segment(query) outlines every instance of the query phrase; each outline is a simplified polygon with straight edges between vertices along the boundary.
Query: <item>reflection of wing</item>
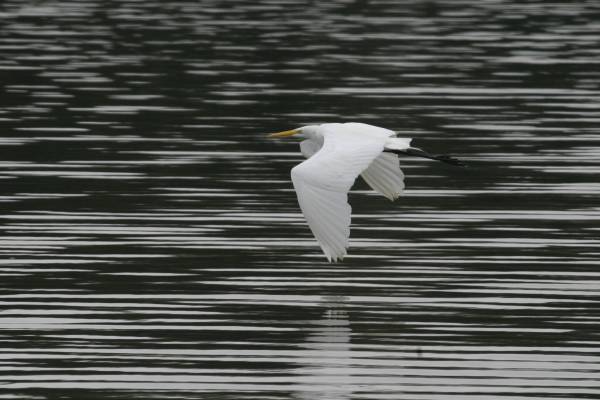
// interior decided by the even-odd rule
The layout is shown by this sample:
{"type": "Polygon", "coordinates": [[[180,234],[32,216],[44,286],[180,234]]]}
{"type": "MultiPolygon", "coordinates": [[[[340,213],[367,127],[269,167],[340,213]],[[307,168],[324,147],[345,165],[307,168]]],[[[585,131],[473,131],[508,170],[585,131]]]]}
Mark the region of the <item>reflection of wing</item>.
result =
{"type": "Polygon", "coordinates": [[[399,164],[398,155],[391,153],[382,153],[372,162],[366,170],[362,172],[361,176],[370,187],[384,196],[393,201],[399,196],[404,189],[404,175],[400,168],[399,164]]]}
{"type": "Polygon", "coordinates": [[[305,343],[300,344],[302,351],[298,351],[296,384],[291,388],[295,393],[294,399],[302,400],[326,399],[331,400],[349,400],[354,397],[353,392],[358,389],[357,383],[364,379],[364,366],[369,364],[361,364],[360,357],[360,349],[356,354],[351,339],[352,335],[351,322],[342,297],[338,301],[332,300],[332,303],[319,305],[327,307],[325,313],[319,320],[305,321],[304,326],[307,326],[310,333],[306,336],[305,343]]]}
{"type": "Polygon", "coordinates": [[[312,231],[329,261],[335,261],[344,258],[348,244],[351,208],[347,202],[347,193],[358,175],[365,170],[382,151],[387,138],[383,136],[373,136],[361,134],[360,131],[340,129],[342,125],[327,129],[324,134],[324,143],[322,148],[310,158],[293,168],[291,173],[292,179],[297,195],[299,204],[312,231]]]}

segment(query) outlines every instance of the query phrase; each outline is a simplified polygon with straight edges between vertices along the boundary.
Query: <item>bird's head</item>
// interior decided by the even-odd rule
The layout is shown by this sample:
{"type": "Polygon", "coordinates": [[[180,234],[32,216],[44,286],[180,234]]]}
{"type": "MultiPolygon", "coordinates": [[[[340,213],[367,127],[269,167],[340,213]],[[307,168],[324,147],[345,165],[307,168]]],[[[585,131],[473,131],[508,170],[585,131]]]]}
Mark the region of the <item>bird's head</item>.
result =
{"type": "Polygon", "coordinates": [[[317,125],[306,125],[308,126],[303,126],[299,128],[270,134],[266,137],[273,138],[280,138],[284,137],[293,136],[300,138],[304,138],[309,139],[316,137],[319,126],[317,125]]]}

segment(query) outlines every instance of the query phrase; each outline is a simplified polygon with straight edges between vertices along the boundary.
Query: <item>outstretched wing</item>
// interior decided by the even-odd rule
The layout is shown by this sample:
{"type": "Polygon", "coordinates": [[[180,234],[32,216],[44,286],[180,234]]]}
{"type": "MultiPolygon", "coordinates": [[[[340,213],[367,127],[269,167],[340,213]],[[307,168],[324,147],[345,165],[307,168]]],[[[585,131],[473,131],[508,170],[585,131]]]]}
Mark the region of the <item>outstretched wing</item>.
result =
{"type": "Polygon", "coordinates": [[[342,125],[324,130],[324,145],[317,153],[292,169],[291,176],[297,195],[300,207],[313,233],[329,261],[341,259],[345,256],[349,238],[351,217],[351,208],[347,201],[347,193],[358,175],[366,169],[383,150],[386,138],[361,134],[359,131],[342,129],[342,125]]]}
{"type": "MultiPolygon", "coordinates": [[[[393,201],[401,194],[404,189],[404,175],[400,168],[398,156],[393,153],[381,153],[362,174],[363,179],[376,191],[393,201]]],[[[391,135],[387,140],[384,147],[387,150],[404,150],[409,148],[412,139],[408,138],[399,138],[391,135]]]]}
{"type": "Polygon", "coordinates": [[[400,168],[398,156],[392,153],[382,153],[371,163],[367,169],[362,172],[361,176],[370,187],[392,201],[399,197],[404,189],[404,174],[400,168]]]}

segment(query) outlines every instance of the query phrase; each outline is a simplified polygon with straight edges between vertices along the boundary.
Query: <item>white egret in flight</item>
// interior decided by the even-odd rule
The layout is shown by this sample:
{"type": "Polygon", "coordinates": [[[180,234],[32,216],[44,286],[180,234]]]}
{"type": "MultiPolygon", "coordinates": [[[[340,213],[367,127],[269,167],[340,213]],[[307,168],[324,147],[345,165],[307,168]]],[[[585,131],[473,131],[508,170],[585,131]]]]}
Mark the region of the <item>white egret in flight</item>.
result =
{"type": "Polygon", "coordinates": [[[272,138],[295,136],[305,139],[300,144],[301,153],[308,159],[291,169],[291,176],[300,207],[311,230],[329,262],[343,259],[347,252],[350,231],[351,215],[351,208],[347,201],[347,194],[359,174],[371,188],[393,201],[400,195],[404,188],[404,175],[399,166],[398,154],[419,156],[461,166],[465,166],[460,160],[444,155],[432,155],[420,149],[410,146],[411,138],[398,138],[396,132],[383,128],[361,123],[328,123],[319,125],[311,125],[267,135],[272,138]]]}

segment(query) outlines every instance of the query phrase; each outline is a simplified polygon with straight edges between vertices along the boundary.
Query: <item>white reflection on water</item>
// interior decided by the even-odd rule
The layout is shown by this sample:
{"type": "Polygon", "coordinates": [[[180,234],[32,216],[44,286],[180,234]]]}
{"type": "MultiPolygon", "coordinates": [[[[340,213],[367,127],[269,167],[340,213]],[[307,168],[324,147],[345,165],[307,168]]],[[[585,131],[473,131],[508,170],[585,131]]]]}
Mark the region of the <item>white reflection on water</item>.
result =
{"type": "Polygon", "coordinates": [[[309,322],[307,329],[310,333],[300,347],[304,351],[299,351],[297,362],[300,366],[293,372],[298,375],[292,387],[298,399],[311,399],[318,398],[322,399],[341,400],[350,399],[353,394],[353,385],[355,381],[352,375],[355,356],[352,351],[353,346],[351,342],[352,332],[348,315],[345,309],[344,303],[347,299],[340,296],[323,299],[326,303],[322,305],[326,310],[321,319],[309,322]]]}

